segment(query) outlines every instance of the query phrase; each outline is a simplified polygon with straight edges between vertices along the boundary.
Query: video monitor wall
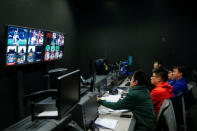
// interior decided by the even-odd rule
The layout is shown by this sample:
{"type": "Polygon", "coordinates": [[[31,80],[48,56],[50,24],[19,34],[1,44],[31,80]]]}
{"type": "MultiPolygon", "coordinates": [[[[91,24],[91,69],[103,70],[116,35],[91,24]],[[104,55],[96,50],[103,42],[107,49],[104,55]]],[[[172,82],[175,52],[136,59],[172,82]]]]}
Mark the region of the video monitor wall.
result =
{"type": "Polygon", "coordinates": [[[40,29],[36,29],[24,27],[14,26],[8,26],[7,32],[7,42],[6,61],[6,65],[8,66],[15,65],[32,63],[46,61],[57,60],[62,58],[63,57],[64,39],[64,35],[65,34],[56,32],[44,31],[40,29]]]}
{"type": "Polygon", "coordinates": [[[50,32],[46,32],[46,36],[45,43],[46,43],[45,50],[45,55],[44,60],[46,61],[60,59],[63,57],[63,53],[64,41],[64,35],[60,33],[50,32]]]}

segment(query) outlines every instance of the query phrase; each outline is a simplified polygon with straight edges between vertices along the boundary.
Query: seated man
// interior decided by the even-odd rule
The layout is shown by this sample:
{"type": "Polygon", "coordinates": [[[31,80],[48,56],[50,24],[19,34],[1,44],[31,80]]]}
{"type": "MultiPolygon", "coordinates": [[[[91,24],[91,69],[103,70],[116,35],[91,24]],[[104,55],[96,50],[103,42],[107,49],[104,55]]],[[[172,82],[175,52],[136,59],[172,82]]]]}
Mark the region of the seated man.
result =
{"type": "Polygon", "coordinates": [[[129,92],[124,99],[120,100],[119,101],[114,103],[112,102],[108,102],[104,100],[99,100],[98,98],[98,103],[102,105],[115,110],[122,109],[128,109],[132,111],[136,120],[135,130],[152,131],[155,129],[156,125],[156,119],[149,90],[147,89],[146,85],[147,81],[145,73],[141,71],[135,71],[132,77],[130,85],[131,88],[129,92]]]}
{"type": "MultiPolygon", "coordinates": [[[[159,68],[163,67],[162,66],[162,62],[159,60],[154,60],[153,66],[153,70],[159,68]]],[[[155,86],[151,84],[151,79],[148,78],[148,89],[151,91],[154,87],[155,86]]],[[[149,77],[151,78],[152,73],[153,72],[149,73],[149,77]]]]}
{"type": "Polygon", "coordinates": [[[155,86],[153,90],[151,91],[151,95],[155,111],[157,117],[159,112],[159,111],[162,104],[165,98],[166,99],[167,99],[174,96],[173,92],[171,91],[173,91],[173,87],[172,86],[168,84],[167,79],[168,81],[168,73],[165,69],[161,68],[157,68],[153,70],[153,73],[151,79],[151,83],[155,86]]]}
{"type": "Polygon", "coordinates": [[[162,66],[162,62],[159,60],[154,60],[154,64],[153,65],[154,69],[157,68],[163,67],[162,66]]]}
{"type": "Polygon", "coordinates": [[[175,96],[179,94],[180,92],[184,94],[186,94],[190,91],[188,91],[187,82],[185,78],[183,77],[185,74],[185,68],[182,66],[175,66],[173,69],[173,78],[174,78],[173,82],[169,83],[174,87],[173,92],[175,96]]]}

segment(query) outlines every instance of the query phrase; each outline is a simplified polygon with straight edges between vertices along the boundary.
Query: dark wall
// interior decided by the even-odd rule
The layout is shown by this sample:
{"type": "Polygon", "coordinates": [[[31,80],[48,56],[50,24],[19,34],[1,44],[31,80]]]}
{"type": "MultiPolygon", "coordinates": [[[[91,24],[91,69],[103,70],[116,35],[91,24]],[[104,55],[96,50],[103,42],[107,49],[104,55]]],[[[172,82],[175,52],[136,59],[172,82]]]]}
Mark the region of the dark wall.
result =
{"type": "Polygon", "coordinates": [[[179,64],[187,66],[197,66],[196,59],[196,40],[195,38],[197,33],[196,28],[196,17],[194,5],[193,1],[187,0],[140,0],[136,1],[110,0],[97,0],[93,1],[89,0],[85,3],[78,0],[78,4],[76,8],[75,14],[78,19],[77,23],[79,31],[80,55],[80,66],[82,70],[85,73],[89,72],[89,59],[99,57],[105,56],[112,62],[119,59],[126,59],[128,55],[133,55],[135,59],[134,62],[140,67],[147,72],[150,72],[153,67],[153,59],[161,59],[166,66],[171,66],[179,64]]]}
{"type": "Polygon", "coordinates": [[[22,101],[18,101],[18,97],[23,98],[24,95],[37,91],[45,89],[44,84],[43,77],[49,69],[59,67],[63,67],[70,68],[68,67],[77,68],[78,66],[78,60],[77,62],[78,54],[78,46],[76,40],[77,35],[75,23],[69,2],[66,0],[15,0],[2,0],[0,6],[0,14],[1,18],[0,23],[0,51],[1,49],[0,57],[1,61],[0,78],[0,99],[1,107],[0,111],[1,113],[0,130],[5,128],[19,120],[28,114],[26,111],[26,107],[21,107],[22,101]],[[5,46],[4,37],[5,25],[9,24],[31,27],[62,32],[66,33],[65,40],[64,58],[61,60],[49,63],[41,63],[29,65],[14,67],[5,68],[3,58],[6,56],[3,52],[3,47],[5,46]]]}

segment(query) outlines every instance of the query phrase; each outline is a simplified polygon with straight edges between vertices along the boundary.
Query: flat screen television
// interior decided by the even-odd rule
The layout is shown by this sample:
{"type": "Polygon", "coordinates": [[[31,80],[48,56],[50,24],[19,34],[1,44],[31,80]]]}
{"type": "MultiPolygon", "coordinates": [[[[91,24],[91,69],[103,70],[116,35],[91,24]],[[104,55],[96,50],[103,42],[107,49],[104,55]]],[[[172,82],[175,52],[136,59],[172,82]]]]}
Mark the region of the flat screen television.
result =
{"type": "Polygon", "coordinates": [[[64,45],[64,34],[59,32],[49,31],[38,29],[26,27],[12,25],[8,25],[7,27],[6,38],[6,44],[7,42],[6,51],[6,66],[19,65],[35,63],[39,62],[48,61],[58,60],[62,58],[63,57],[64,45]]]}
{"type": "Polygon", "coordinates": [[[44,61],[48,61],[60,59],[63,57],[64,41],[64,35],[63,33],[53,32],[48,31],[46,32],[45,33],[45,43],[46,47],[45,45],[44,61]]]}
{"type": "Polygon", "coordinates": [[[79,102],[80,98],[80,70],[76,70],[74,71],[61,76],[57,77],[58,82],[57,86],[58,90],[57,105],[60,114],[59,115],[60,117],[70,110],[75,105],[79,102]]]}
{"type": "Polygon", "coordinates": [[[6,59],[6,65],[13,65],[26,63],[26,55],[27,49],[28,33],[29,29],[27,28],[12,26],[8,26],[7,35],[7,42],[6,59]]]}
{"type": "Polygon", "coordinates": [[[44,31],[36,29],[30,29],[29,32],[28,42],[27,51],[27,62],[29,63],[34,62],[38,62],[42,61],[43,57],[44,43],[44,31]]]}

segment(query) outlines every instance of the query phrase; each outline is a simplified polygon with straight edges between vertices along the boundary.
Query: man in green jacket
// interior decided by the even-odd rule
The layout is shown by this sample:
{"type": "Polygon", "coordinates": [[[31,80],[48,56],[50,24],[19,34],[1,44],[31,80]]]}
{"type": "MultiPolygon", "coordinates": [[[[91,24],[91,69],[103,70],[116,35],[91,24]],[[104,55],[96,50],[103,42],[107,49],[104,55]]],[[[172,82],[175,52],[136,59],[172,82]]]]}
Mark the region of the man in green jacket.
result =
{"type": "Polygon", "coordinates": [[[104,106],[115,110],[124,109],[129,109],[133,113],[136,120],[135,131],[154,131],[154,130],[156,127],[156,118],[155,114],[151,97],[149,90],[146,88],[146,84],[147,80],[145,73],[141,71],[137,71],[133,73],[132,79],[130,85],[131,88],[129,92],[124,99],[120,100],[117,102],[106,102],[108,101],[98,99],[98,103],[104,106]]]}

